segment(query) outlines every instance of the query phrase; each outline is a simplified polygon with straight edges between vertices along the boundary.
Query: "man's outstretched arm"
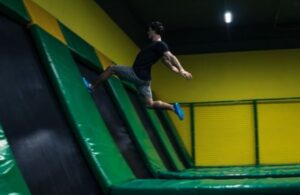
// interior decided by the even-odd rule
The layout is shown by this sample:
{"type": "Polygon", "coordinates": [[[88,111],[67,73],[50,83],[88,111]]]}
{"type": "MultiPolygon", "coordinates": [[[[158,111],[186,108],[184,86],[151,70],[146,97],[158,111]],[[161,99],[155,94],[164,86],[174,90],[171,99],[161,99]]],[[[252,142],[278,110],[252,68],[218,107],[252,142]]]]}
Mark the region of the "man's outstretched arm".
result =
{"type": "Polygon", "coordinates": [[[180,63],[176,56],[174,55],[169,51],[168,51],[166,52],[165,52],[162,58],[163,61],[165,65],[171,69],[173,71],[180,74],[182,76],[187,79],[192,79],[192,74],[185,70],[180,63]]]}
{"type": "Polygon", "coordinates": [[[179,73],[179,69],[175,66],[173,66],[169,58],[164,56],[162,58],[162,62],[171,70],[176,73],[179,73]]]}

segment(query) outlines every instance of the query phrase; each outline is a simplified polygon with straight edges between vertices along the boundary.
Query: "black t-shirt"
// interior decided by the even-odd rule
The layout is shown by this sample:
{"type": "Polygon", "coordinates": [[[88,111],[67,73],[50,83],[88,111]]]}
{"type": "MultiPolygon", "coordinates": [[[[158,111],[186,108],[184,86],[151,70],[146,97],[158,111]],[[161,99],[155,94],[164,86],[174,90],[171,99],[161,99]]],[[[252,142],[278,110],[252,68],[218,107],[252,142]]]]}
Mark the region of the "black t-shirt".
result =
{"type": "Polygon", "coordinates": [[[147,81],[151,80],[151,69],[152,65],[156,63],[163,55],[166,51],[170,51],[166,43],[162,41],[155,41],[157,42],[152,42],[149,46],[141,50],[138,54],[135,60],[133,67],[133,69],[137,76],[141,79],[147,81]]]}

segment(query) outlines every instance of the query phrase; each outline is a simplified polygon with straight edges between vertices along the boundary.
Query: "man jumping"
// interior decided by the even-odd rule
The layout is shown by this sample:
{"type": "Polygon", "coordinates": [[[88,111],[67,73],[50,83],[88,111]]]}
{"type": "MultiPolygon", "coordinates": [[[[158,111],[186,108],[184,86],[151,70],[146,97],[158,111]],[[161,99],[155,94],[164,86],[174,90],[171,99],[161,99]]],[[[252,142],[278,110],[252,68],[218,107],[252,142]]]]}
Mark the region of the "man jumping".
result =
{"type": "Polygon", "coordinates": [[[155,21],[157,22],[151,22],[148,29],[148,38],[152,41],[150,45],[140,51],[137,56],[132,67],[130,67],[119,65],[112,65],[105,69],[100,75],[94,83],[90,84],[86,84],[91,90],[95,90],[99,84],[107,79],[114,74],[120,78],[131,82],[135,84],[147,107],[157,109],[165,109],[174,111],[178,116],[183,121],[184,115],[183,111],[180,106],[179,103],[171,104],[158,100],[153,100],[152,95],[150,84],[151,84],[151,69],[153,65],[160,59],[162,59],[163,63],[169,68],[176,73],[189,80],[192,79],[192,74],[185,70],[182,66],[177,58],[170,52],[168,47],[166,43],[161,40],[164,28],[161,22],[155,21]]]}

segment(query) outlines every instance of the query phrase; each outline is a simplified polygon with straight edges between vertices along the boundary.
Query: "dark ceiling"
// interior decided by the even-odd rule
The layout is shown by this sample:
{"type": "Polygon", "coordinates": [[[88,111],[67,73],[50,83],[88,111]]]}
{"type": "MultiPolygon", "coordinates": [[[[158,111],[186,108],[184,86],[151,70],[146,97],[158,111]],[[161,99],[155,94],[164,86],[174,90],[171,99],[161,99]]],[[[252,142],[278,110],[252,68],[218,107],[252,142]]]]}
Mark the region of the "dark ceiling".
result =
{"type": "Polygon", "coordinates": [[[148,42],[146,35],[146,28],[150,21],[160,20],[166,28],[164,39],[175,54],[188,54],[233,51],[274,49],[296,48],[300,48],[300,0],[174,0],[170,1],[166,0],[95,0],[107,13],[140,48],[144,47],[148,42]],[[229,25],[224,22],[224,12],[229,9],[234,15],[233,22],[229,25]]]}

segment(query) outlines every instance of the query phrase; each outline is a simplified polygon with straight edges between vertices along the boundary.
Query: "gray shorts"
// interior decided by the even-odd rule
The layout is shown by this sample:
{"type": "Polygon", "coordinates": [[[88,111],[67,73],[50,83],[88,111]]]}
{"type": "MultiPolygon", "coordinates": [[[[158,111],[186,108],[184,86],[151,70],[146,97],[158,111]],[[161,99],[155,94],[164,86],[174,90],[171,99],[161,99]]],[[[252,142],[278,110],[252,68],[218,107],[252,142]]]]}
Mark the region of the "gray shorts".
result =
{"type": "Polygon", "coordinates": [[[113,65],[111,68],[111,69],[115,75],[116,75],[121,79],[128,81],[129,81],[135,84],[138,90],[141,95],[147,98],[151,98],[152,100],[152,94],[150,85],[151,83],[151,81],[145,81],[139,78],[138,77],[135,73],[133,69],[130,67],[125,66],[121,65],[113,65]]]}

